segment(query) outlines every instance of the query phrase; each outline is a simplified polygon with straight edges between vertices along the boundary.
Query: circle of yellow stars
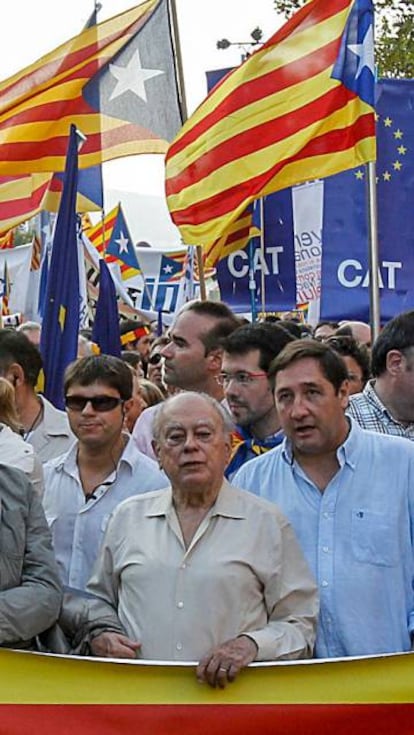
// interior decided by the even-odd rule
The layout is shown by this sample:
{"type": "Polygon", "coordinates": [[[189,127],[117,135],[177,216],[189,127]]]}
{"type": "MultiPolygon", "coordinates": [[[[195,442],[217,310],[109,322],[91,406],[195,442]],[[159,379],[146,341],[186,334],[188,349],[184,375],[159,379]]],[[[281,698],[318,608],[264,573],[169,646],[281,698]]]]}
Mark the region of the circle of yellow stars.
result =
{"type": "MultiPolygon", "coordinates": [[[[377,113],[376,118],[377,124],[382,124],[387,128],[391,129],[392,134],[396,144],[395,159],[390,166],[383,171],[378,173],[376,179],[377,183],[381,180],[385,182],[390,182],[392,178],[393,174],[397,173],[402,170],[404,164],[403,160],[408,150],[403,142],[404,132],[399,128],[392,130],[394,124],[391,117],[387,116],[382,119],[377,113]]],[[[355,171],[355,178],[362,181],[365,177],[365,172],[362,168],[355,171]]]]}

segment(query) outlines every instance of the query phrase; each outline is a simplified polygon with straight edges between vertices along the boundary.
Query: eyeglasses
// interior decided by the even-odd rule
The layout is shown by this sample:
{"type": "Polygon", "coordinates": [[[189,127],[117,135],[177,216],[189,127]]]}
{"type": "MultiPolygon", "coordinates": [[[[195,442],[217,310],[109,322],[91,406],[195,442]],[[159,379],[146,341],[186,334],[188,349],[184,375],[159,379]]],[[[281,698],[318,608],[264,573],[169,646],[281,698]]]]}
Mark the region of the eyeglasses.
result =
{"type": "Polygon", "coordinates": [[[102,395],[91,396],[67,395],[65,398],[66,408],[72,411],[80,412],[84,410],[87,404],[90,403],[94,411],[99,412],[108,412],[113,410],[120,404],[124,403],[123,399],[112,396],[102,395]]]}
{"type": "Polygon", "coordinates": [[[253,372],[242,371],[234,373],[229,373],[221,372],[216,378],[217,382],[223,386],[227,386],[233,379],[239,386],[247,386],[254,382],[255,379],[259,378],[268,377],[266,372],[262,371],[258,372],[253,372]]]}
{"type": "Polygon", "coordinates": [[[153,366],[157,365],[161,362],[162,358],[162,355],[159,353],[154,353],[156,354],[152,355],[148,358],[148,363],[153,366]]]}

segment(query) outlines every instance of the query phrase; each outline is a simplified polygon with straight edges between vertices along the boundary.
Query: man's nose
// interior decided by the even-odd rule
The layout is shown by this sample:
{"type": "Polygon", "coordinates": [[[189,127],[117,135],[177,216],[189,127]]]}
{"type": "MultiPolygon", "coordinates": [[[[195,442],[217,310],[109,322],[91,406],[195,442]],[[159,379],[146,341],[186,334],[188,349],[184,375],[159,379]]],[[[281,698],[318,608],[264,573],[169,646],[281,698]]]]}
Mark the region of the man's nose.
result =
{"type": "Polygon", "coordinates": [[[82,413],[94,413],[93,405],[92,404],[91,400],[88,400],[85,405],[83,409],[82,408],[82,413]]]}
{"type": "Polygon", "coordinates": [[[197,448],[197,443],[196,438],[194,433],[190,431],[190,432],[187,433],[184,444],[184,450],[189,451],[191,451],[197,448]]]}
{"type": "Polygon", "coordinates": [[[291,406],[291,416],[294,418],[299,418],[307,414],[308,409],[306,403],[302,395],[296,395],[293,400],[291,406]]]}
{"type": "Polygon", "coordinates": [[[173,348],[174,346],[172,342],[170,342],[161,349],[160,352],[161,356],[167,358],[171,356],[173,352],[173,348]]]}

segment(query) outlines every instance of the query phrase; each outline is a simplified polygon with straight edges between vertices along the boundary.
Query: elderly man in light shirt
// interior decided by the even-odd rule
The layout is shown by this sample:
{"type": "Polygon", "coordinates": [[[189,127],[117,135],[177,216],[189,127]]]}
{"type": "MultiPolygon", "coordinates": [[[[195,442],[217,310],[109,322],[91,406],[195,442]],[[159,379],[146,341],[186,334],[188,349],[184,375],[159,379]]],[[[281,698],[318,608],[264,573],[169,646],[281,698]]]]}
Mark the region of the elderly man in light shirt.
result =
{"type": "Polygon", "coordinates": [[[168,399],[158,410],[154,426],[156,454],[171,483],[170,489],[130,499],[119,506],[110,520],[95,571],[87,589],[102,601],[101,615],[104,619],[109,607],[118,614],[120,623],[103,632],[98,615],[88,621],[91,638],[94,655],[114,657],[198,661],[197,677],[213,686],[224,686],[235,678],[241,668],[256,660],[297,659],[311,656],[318,605],[315,583],[288,522],[274,506],[230,485],[223,477],[230,451],[230,435],[225,414],[217,401],[206,395],[188,392],[168,399]]]}

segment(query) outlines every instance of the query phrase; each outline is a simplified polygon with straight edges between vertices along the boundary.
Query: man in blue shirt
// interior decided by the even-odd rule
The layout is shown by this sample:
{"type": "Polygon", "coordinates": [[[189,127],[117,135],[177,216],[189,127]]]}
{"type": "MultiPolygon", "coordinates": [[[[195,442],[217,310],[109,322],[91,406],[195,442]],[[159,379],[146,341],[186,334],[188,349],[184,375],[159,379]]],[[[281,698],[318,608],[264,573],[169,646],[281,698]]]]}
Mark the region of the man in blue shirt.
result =
{"type": "Polygon", "coordinates": [[[320,591],[321,609],[315,652],[317,657],[332,657],[375,654],[410,650],[414,619],[413,573],[414,447],[406,440],[363,430],[344,414],[348,399],[347,373],[343,361],[326,345],[306,340],[289,344],[275,360],[270,370],[275,379],[275,399],[281,425],[286,435],[283,444],[242,467],[233,479],[234,484],[254,492],[278,504],[293,526],[308,562],[317,579],[320,591]]]}

